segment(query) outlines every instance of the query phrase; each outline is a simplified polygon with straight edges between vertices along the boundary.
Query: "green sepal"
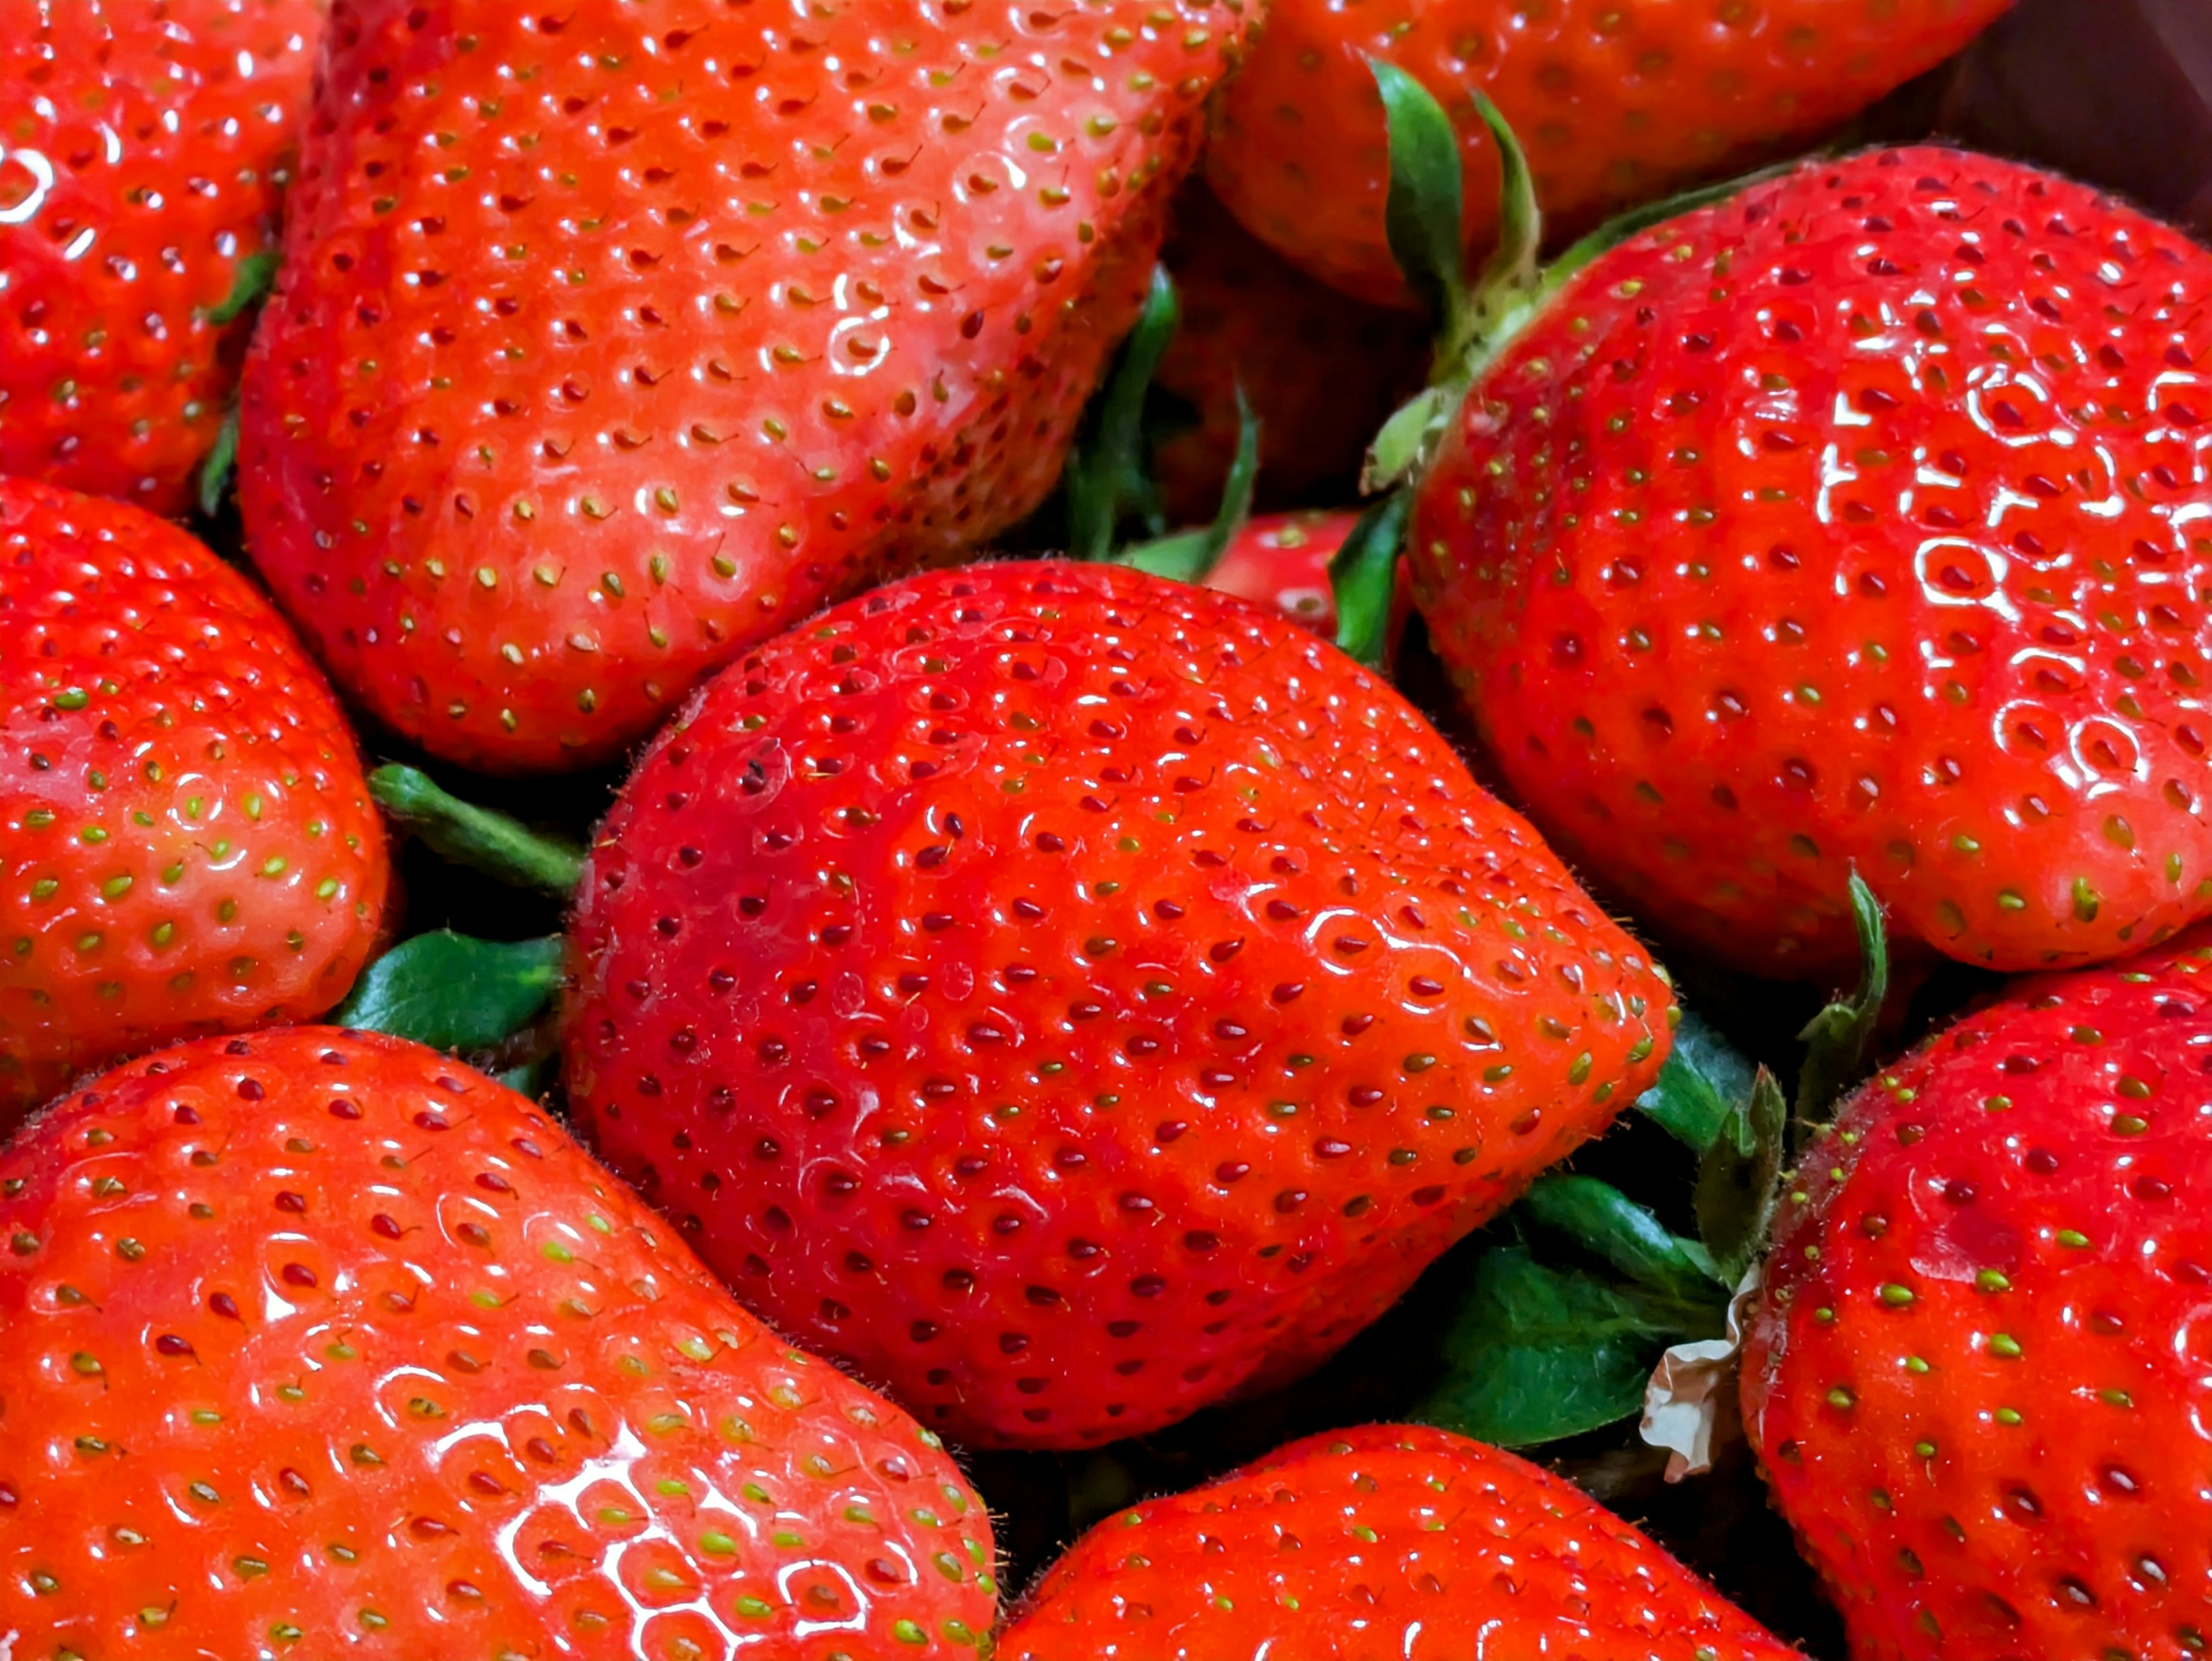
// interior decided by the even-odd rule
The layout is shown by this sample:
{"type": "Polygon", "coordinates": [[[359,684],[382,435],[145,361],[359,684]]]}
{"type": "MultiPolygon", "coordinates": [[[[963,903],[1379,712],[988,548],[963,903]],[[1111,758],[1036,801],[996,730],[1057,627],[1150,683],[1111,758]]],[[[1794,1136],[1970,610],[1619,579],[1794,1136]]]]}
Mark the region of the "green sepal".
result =
{"type": "Polygon", "coordinates": [[[1871,890],[1854,870],[1849,877],[1849,891],[1861,958],[1861,977],[1854,994],[1826,1005],[1798,1036],[1809,1046],[1798,1080],[1796,1110],[1801,1127],[1825,1123],[1840,1097],[1866,1074],[1889,983],[1889,961],[1882,908],[1871,890]]]}
{"type": "Polygon", "coordinates": [[[1065,480],[1068,519],[1068,555],[1077,560],[1095,561],[1107,557],[1121,520],[1133,509],[1151,523],[1158,520],[1157,490],[1145,471],[1143,416],[1146,394],[1178,322],[1179,305],[1174,285],[1164,265],[1155,266],[1139,319],[1124,343],[1085,434],[1066,463],[1065,480]]]}
{"type": "Polygon", "coordinates": [[[1693,1151],[1702,1154],[1709,1149],[1730,1119],[1749,1099],[1754,1071],[1752,1062],[1696,1014],[1686,1010],[1674,1033],[1671,1049],[1656,1082],[1632,1104],[1693,1151]]]}
{"type": "Polygon", "coordinates": [[[1779,1196],[1788,1129],[1789,1106],[1772,1074],[1762,1067],[1756,1071],[1747,1100],[1734,1111],[1700,1164],[1695,1195],[1695,1210],[1700,1238],[1721,1280],[1732,1287],[1765,1249],[1779,1196]]]}
{"type": "Polygon", "coordinates": [[[1261,424],[1239,382],[1235,390],[1238,417],[1238,441],[1225,481],[1222,502],[1212,525],[1137,545],[1112,555],[1113,561],[1159,576],[1193,584],[1204,584],[1224,553],[1249,518],[1259,466],[1261,424]]]}
{"type": "Polygon", "coordinates": [[[203,515],[211,518],[220,511],[229,490],[235,469],[240,435],[240,416],[234,402],[227,409],[213,444],[200,465],[196,479],[198,504],[203,515]]]}
{"type": "Polygon", "coordinates": [[[1376,435],[1363,460],[1358,488],[1364,496],[1389,489],[1423,470],[1441,441],[1447,422],[1459,404],[1459,391],[1447,386],[1429,386],[1418,392],[1393,412],[1376,435]]]}
{"type": "Polygon", "coordinates": [[[1464,184],[1458,136],[1443,108],[1419,81],[1394,64],[1370,57],[1368,63],[1383,103],[1390,163],[1384,217],[1388,244],[1407,285],[1435,321],[1443,338],[1456,336],[1468,301],[1463,217],[1464,184]]]}
{"type": "Polygon", "coordinates": [[[1544,296],[1548,299],[1580,271],[1607,253],[1654,227],[1733,198],[1759,184],[1796,170],[1802,163],[1794,159],[1708,185],[1698,186],[1626,210],[1602,223],[1569,246],[1543,270],[1540,282],[1544,296]]]}
{"type": "Polygon", "coordinates": [[[1517,1215],[1526,1221],[1561,1233],[1578,1247],[1649,1289],[1688,1304],[1708,1302],[1732,1289],[1733,1281],[1723,1281],[1711,1256],[1701,1244],[1672,1234],[1653,1213],[1607,1182],[1579,1174],[1552,1173],[1539,1178],[1522,1198],[1517,1215]]]}
{"type": "Polygon", "coordinates": [[[1443,1346],[1444,1372],[1410,1415],[1499,1446],[1528,1447],[1595,1429],[1640,1413],[1649,1376],[1661,1354],[1674,1343],[1720,1335],[1724,1329],[1726,1296],[1692,1303],[1668,1298],[1639,1285],[1616,1285],[1580,1269],[1548,1267],[1525,1244],[1501,1244],[1481,1253],[1443,1346]]]}
{"type": "Polygon", "coordinates": [[[270,291],[282,260],[276,250],[264,249],[248,255],[238,261],[231,289],[226,298],[207,313],[207,321],[216,327],[226,327],[252,309],[257,309],[270,291]]]}
{"type": "Polygon", "coordinates": [[[1328,575],[1339,617],[1336,645],[1356,660],[1379,673],[1384,672],[1399,557],[1412,504],[1411,489],[1401,488],[1368,505],[1330,562],[1328,575]]]}
{"type": "Polygon", "coordinates": [[[491,1048],[535,1021],[544,1013],[562,981],[564,942],[557,936],[514,942],[492,942],[441,929],[411,937],[371,963],[330,1019],[337,1025],[394,1034],[441,1050],[468,1051],[491,1048]]]}
{"type": "Polygon", "coordinates": [[[441,856],[515,887],[532,888],[565,898],[581,879],[586,859],[585,849],[568,840],[538,833],[509,816],[469,804],[449,794],[418,769],[389,764],[374,770],[368,778],[371,794],[388,814],[405,824],[441,856]]]}

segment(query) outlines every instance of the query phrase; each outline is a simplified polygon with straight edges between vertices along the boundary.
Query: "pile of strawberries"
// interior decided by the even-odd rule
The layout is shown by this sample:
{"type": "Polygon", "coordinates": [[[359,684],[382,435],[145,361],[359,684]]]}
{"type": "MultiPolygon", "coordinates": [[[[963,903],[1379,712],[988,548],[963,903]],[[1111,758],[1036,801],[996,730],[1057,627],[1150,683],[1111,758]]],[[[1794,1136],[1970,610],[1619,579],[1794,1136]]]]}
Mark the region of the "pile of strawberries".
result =
{"type": "Polygon", "coordinates": [[[1274,1658],[2189,1658],[2212,1634],[2212,252],[2067,178],[1938,143],[1867,148],[1844,125],[2001,21],[2008,0],[0,0],[0,1657],[1274,1658]],[[1698,1573],[1599,1501],[1650,1515],[1698,1573]]]}

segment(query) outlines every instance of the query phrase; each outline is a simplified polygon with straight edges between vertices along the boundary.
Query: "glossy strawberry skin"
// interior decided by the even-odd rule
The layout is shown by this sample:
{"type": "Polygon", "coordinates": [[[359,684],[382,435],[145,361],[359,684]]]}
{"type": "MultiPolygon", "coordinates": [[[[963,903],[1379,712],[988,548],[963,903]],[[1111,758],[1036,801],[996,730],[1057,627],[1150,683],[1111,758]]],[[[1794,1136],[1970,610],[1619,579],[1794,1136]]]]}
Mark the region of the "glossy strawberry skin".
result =
{"type": "Polygon", "coordinates": [[[1139,1433],[1318,1361],[1389,1305],[1427,1262],[1639,1093],[1662,1060],[1671,995],[1643,956],[1397,694],[1309,635],[1228,597],[1119,569],[1050,563],[988,565],[908,580],[836,609],[733,665],[643,759],[598,836],[575,916],[566,1039],[569,1100],[609,1158],[678,1223],[741,1297],[787,1331],[886,1382],[924,1422],[969,1442],[1073,1446],[1139,1433]]]}
{"type": "Polygon", "coordinates": [[[1565,1661],[1780,1661],[1795,1655],[1628,1524],[1604,1511],[1571,1484],[1510,1454],[1431,1427],[1375,1426],[1307,1438],[1199,1489],[1141,1504],[1097,1525],[1049,1571],[1000,1640],[1000,1661],[1243,1661],[1293,1655],[1304,1661],[1463,1661],[1475,1656],[1558,1658],[1565,1661]]]}
{"type": "Polygon", "coordinates": [[[2212,1634],[2212,1500],[2202,1481],[2212,1232],[2212,1138],[2200,1103],[2212,1029],[2212,932],[2200,928],[2118,966],[2026,980],[1859,1091],[1806,1159],[1779,1232],[1742,1366],[1744,1415],[1774,1495],[1844,1613],[1857,1658],[2194,1653],[2212,1634]]]}
{"type": "Polygon", "coordinates": [[[344,997],[383,924],[391,874],[384,829],[367,788],[355,739],[320,675],[272,607],[248,582],[183,532],[132,507],[19,481],[0,480],[0,662],[15,667],[0,704],[0,1123],[7,1126],[87,1068],[191,1034],[312,1018],[344,997]]]}
{"type": "Polygon", "coordinates": [[[1848,974],[1856,951],[1845,885],[1854,867],[1889,907],[1894,934],[1999,970],[2065,966],[2136,950],[2212,910],[2212,830],[2205,821],[2205,540],[2193,530],[2199,423],[2212,418],[2212,380],[2194,366],[2212,349],[2212,258],[2177,234],[2063,180],[1965,152],[1917,148],[1815,163],[1638,238],[1588,269],[1498,361],[1467,404],[1419,496],[1409,545],[1416,599],[1510,787],[1553,841],[1662,933],[1748,970],[1815,978],[1848,974]]]}
{"type": "Polygon", "coordinates": [[[243,391],[241,500],[254,558],[343,688],[434,754],[493,771],[547,770],[611,759],[658,726],[702,672],[894,568],[951,558],[1030,511],[1051,487],[1102,358],[1136,316],[1175,184],[1192,161],[1200,106],[1241,39],[1237,0],[1113,1],[1054,10],[865,0],[787,19],[691,0],[643,12],[605,0],[551,14],[471,0],[426,11],[404,0],[342,0],[287,228],[285,275],[257,337],[243,391]]]}
{"type": "Polygon", "coordinates": [[[1328,566],[1359,517],[1351,511],[1304,510],[1254,518],[1240,528],[1206,578],[1207,587],[1249,601],[1326,639],[1334,637],[1338,619],[1328,566]]]}
{"type": "Polygon", "coordinates": [[[710,1656],[744,1637],[781,1657],[972,1656],[994,1615],[988,1518],[935,1439],[883,1398],[787,1345],[732,1304],[677,1238],[528,1101],[428,1050],[380,1036],[298,1027],[175,1049],[104,1076],[0,1156],[0,1329],[7,1337],[0,1447],[0,1623],[82,1654],[710,1656]]]}
{"type": "Polygon", "coordinates": [[[1261,463],[1255,499],[1263,509],[1353,500],[1366,446],[1393,409],[1422,386],[1429,357],[1427,327],[1415,314],[1354,301],[1298,271],[1241,227],[1204,184],[1194,181],[1178,197],[1162,259],[1176,283],[1181,317],[1155,376],[1156,385],[1189,405],[1196,424],[1158,445],[1153,468],[1171,521],[1200,523],[1213,516],[1238,440],[1237,386],[1261,422],[1261,463]]]}
{"type": "Polygon", "coordinates": [[[1494,240],[1499,182],[1495,152],[1468,94],[1479,88],[1494,100],[1527,149],[1539,200],[1554,231],[1580,231],[1616,210],[1658,198],[1698,178],[1720,178],[1819,136],[1960,49],[2008,7],[2011,0],[1765,0],[1759,5],[1686,6],[1658,0],[1559,0],[1536,9],[1522,0],[1390,0],[1348,7],[1326,0],[1278,0],[1249,63],[1225,94],[1206,159],[1206,180],[1251,231],[1316,276],[1365,301],[1411,304],[1389,251],[1382,222],[1388,178],[1384,119],[1368,58],[1395,62],[1443,100],[1462,137],[1468,248],[1478,256],[1494,240]]]}
{"type": "Polygon", "coordinates": [[[243,260],[276,246],[282,188],[306,104],[322,14],[313,0],[0,0],[0,474],[36,478],[175,515],[190,503],[192,475],[218,435],[250,324],[215,325],[208,315],[232,295],[243,260]]]}

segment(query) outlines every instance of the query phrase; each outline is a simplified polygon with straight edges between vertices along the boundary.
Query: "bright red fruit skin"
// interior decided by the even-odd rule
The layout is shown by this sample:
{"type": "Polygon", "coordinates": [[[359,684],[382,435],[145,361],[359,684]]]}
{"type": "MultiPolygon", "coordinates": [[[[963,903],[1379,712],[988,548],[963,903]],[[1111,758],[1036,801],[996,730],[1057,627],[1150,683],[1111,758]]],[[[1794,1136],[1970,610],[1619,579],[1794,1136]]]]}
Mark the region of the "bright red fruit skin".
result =
{"type": "Polygon", "coordinates": [[[1028,513],[1050,489],[1103,357],[1136,317],[1175,185],[1194,160],[1200,107],[1242,38],[1239,0],[1102,0],[1070,8],[862,0],[806,13],[696,0],[639,8],[592,0],[553,13],[474,0],[426,9],[406,0],[340,0],[288,222],[282,287],[262,319],[243,387],[241,502],[255,560],[349,694],[437,755],[492,771],[542,770],[611,759],[658,726],[702,672],[896,568],[954,557],[1028,513]]]}
{"type": "Polygon", "coordinates": [[[1428,326],[1416,314],[1356,301],[1300,271],[1243,229],[1203,184],[1194,180],[1176,199],[1172,229],[1160,257],[1176,284],[1181,317],[1155,376],[1156,385],[1189,405],[1197,423],[1158,445],[1152,465],[1171,522],[1204,522],[1213,516],[1238,440],[1238,386],[1262,424],[1255,501],[1262,508],[1353,499],[1367,444],[1395,408],[1422,386],[1429,356],[1428,326]]]}
{"type": "Polygon", "coordinates": [[[1386,126],[1369,58],[1395,62],[1443,100],[1461,135],[1466,191],[1463,219],[1471,254],[1480,256],[1494,240],[1499,188],[1496,153],[1469,94],[1480,89],[1500,108],[1526,149],[1540,203],[1555,228],[1581,229],[1612,210],[1657,198],[1697,177],[1718,177],[1822,134],[1962,47],[2010,5],[2010,0],[1762,0],[1761,4],[1686,4],[1670,0],[1276,0],[1249,63],[1225,93],[1206,158],[1206,179],[1253,233],[1318,277],[1368,301],[1410,304],[1383,231],[1388,178],[1386,126]]]}
{"type": "Polygon", "coordinates": [[[1255,518],[1240,528],[1206,579],[1207,587],[1242,598],[1326,639],[1334,636],[1337,618],[1328,566],[1359,517],[1352,511],[1304,510],[1255,518]]]}
{"type": "Polygon", "coordinates": [[[368,792],[354,736],[320,675],[272,607],[246,581],[183,532],[134,508],[21,481],[0,480],[0,663],[9,666],[0,703],[0,1129],[90,1066],[198,1033],[312,1018],[343,999],[377,940],[391,879],[384,825],[368,792]]]}
{"type": "Polygon", "coordinates": [[[2198,595],[2212,569],[2200,527],[2202,427],[2212,418],[2212,253],[2068,181],[1965,152],[1917,148],[1816,162],[1638,237],[1588,268],[1505,351],[1468,399],[1419,496],[1409,548],[1416,599],[1509,786],[1555,843],[1663,933],[1745,969],[1811,978],[1846,974],[1856,952],[1845,891],[1854,867],[1887,904],[1896,934],[1999,970],[2065,966],[2138,949],[2212,910],[2212,829],[2206,822],[2205,616],[2198,595]]]}
{"type": "Polygon", "coordinates": [[[231,295],[243,260],[276,246],[283,182],[295,151],[322,19],[314,0],[0,0],[0,474],[33,478],[175,515],[189,505],[192,475],[220,430],[250,324],[215,325],[208,316],[231,295]]]}
{"type": "Polygon", "coordinates": [[[0,1158],[0,1323],[7,1359],[0,1372],[0,1628],[37,1636],[38,1653],[176,1655],[720,1657],[748,1642],[778,1658],[972,1657],[994,1613],[988,1518],[935,1439],[883,1398],[786,1344],[733,1305],[675,1236],[528,1101],[430,1050],[380,1036],[295,1027],[173,1050],[108,1074],[58,1107],[0,1158]]]}
{"type": "Polygon", "coordinates": [[[1781,1661],[1796,1655],[1628,1524],[1606,1512],[1571,1484],[1508,1453],[1430,1427],[1377,1426],[1310,1437],[1194,1491],[1143,1503],[1097,1525],[1066,1554],[1035,1590],[999,1641],[1000,1661],[1464,1661],[1478,1657],[1577,1661],[1781,1661]]]}
{"type": "Polygon", "coordinates": [[[849,603],[757,649],[723,674],[644,757],[599,834],[577,905],[566,1037],[570,1102],[610,1158],[677,1220],[741,1297],[787,1331],[886,1382],[924,1422],[973,1442],[1057,1446],[1095,1443],[1167,1424],[1236,1389],[1304,1371],[1382,1311],[1430,1261],[1637,1096],[1663,1059],[1672,995],[1641,952],[1395,691],[1309,634],[1226,596],[1109,566],[997,564],[911,579],[849,603]]]}
{"type": "Polygon", "coordinates": [[[2212,1494],[2203,1480],[2212,1342],[2212,1129],[2207,1126],[2206,1059],[2212,1055],[2212,931],[2200,928],[2121,965],[2027,980],[1860,1089],[1806,1159],[1778,1232],[1742,1365],[1743,1414],[1778,1503],[1843,1611],[1856,1658],[2184,1656],[2212,1634],[2212,1494]]]}

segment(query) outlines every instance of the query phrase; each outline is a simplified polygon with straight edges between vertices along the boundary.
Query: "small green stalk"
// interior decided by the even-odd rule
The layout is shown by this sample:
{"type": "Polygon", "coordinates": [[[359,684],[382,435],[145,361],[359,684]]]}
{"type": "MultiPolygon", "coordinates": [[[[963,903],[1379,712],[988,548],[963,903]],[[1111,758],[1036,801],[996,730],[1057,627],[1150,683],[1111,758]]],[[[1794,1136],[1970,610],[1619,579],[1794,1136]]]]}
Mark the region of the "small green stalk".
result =
{"type": "Polygon", "coordinates": [[[374,770],[368,781],[372,795],[388,813],[406,824],[441,856],[517,887],[534,888],[562,898],[568,897],[582,879],[586,851],[572,842],[537,833],[509,816],[460,801],[416,769],[392,764],[374,770]]]}

